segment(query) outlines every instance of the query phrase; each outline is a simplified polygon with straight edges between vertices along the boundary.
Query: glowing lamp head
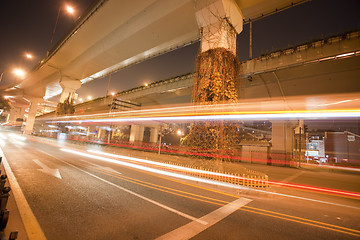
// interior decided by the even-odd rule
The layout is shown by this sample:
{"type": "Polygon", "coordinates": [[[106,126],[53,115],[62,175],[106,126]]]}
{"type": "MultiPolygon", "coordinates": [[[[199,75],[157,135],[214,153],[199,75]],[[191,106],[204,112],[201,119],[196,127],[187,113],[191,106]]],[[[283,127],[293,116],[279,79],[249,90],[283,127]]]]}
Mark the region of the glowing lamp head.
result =
{"type": "Polygon", "coordinates": [[[13,72],[16,76],[20,78],[24,78],[26,74],[24,70],[17,68],[18,69],[14,69],[13,72]]]}
{"type": "Polygon", "coordinates": [[[113,92],[110,93],[112,94],[110,95],[115,96],[115,93],[113,92]]]}
{"type": "Polygon", "coordinates": [[[182,134],[181,130],[178,130],[177,133],[180,137],[182,134]]]}
{"type": "Polygon", "coordinates": [[[146,83],[144,85],[145,87],[149,87],[147,86],[150,84],[146,83]]]}
{"type": "Polygon", "coordinates": [[[88,100],[92,100],[92,97],[90,96],[87,97],[88,100]]]}
{"type": "Polygon", "coordinates": [[[74,8],[68,5],[66,7],[66,11],[70,14],[74,14],[75,11],[74,8]]]}
{"type": "Polygon", "coordinates": [[[28,59],[32,59],[33,57],[30,53],[26,53],[28,54],[25,54],[25,57],[28,59]]]}

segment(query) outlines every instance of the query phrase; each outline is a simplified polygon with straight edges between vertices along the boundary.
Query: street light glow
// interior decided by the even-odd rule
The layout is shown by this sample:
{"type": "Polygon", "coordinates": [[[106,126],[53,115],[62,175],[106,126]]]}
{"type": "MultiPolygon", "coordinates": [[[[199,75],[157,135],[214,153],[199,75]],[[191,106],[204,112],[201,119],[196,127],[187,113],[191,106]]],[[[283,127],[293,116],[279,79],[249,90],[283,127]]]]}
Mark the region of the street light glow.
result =
{"type": "Polygon", "coordinates": [[[66,11],[71,14],[74,14],[75,11],[74,8],[68,5],[66,7],[66,11]]]}
{"type": "Polygon", "coordinates": [[[115,96],[115,93],[113,92],[110,93],[112,94],[110,95],[115,96]]]}
{"type": "Polygon", "coordinates": [[[33,57],[30,53],[26,53],[25,56],[27,59],[32,59],[33,57]]]}
{"type": "Polygon", "coordinates": [[[13,73],[17,76],[21,78],[25,77],[26,74],[24,70],[17,68],[13,70],[13,73]]]}
{"type": "Polygon", "coordinates": [[[90,96],[87,97],[88,100],[92,100],[92,97],[90,96]]]}

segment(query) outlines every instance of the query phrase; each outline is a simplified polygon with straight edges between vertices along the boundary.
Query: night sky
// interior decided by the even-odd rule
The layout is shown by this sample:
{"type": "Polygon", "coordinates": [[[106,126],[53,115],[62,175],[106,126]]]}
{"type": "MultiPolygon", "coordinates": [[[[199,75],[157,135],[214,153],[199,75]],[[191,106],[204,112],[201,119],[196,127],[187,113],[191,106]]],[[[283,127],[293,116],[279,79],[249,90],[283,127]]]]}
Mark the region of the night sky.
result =
{"type": "MultiPolygon", "coordinates": [[[[71,1],[57,0],[2,0],[0,8],[0,74],[5,71],[1,85],[13,82],[11,71],[14,67],[19,66],[29,70],[44,57],[48,49],[58,10],[67,3],[74,6],[76,10],[75,16],[71,17],[62,10],[54,37],[53,46],[72,28],[75,21],[87,8],[93,0],[76,0],[71,1]],[[35,56],[32,61],[26,60],[24,55],[27,51],[35,56]]],[[[256,57],[264,53],[313,40],[353,30],[360,29],[360,0],[314,0],[262,19],[253,23],[253,56],[256,57]]],[[[195,71],[195,59],[199,46],[199,42],[191,45],[145,62],[131,66],[112,75],[111,78],[110,91],[122,91],[145,84],[195,71]]],[[[86,96],[99,97],[105,95],[107,84],[103,84],[108,78],[99,79],[84,85],[77,91],[80,97],[86,98],[86,96]]],[[[239,35],[237,40],[238,54],[240,61],[248,60],[249,32],[249,25],[247,24],[239,35]]]]}

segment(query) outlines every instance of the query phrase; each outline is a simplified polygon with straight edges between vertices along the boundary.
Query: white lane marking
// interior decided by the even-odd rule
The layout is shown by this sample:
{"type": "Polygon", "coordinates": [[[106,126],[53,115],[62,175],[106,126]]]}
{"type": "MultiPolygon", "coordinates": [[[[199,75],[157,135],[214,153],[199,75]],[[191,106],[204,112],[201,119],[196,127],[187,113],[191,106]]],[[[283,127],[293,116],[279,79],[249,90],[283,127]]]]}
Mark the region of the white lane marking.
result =
{"type": "Polygon", "coordinates": [[[159,240],[184,240],[189,239],[197,235],[208,228],[220,221],[240,208],[252,201],[252,200],[244,198],[240,198],[224,206],[223,206],[216,210],[200,218],[200,220],[208,222],[208,225],[202,225],[195,221],[189,223],[166,234],[156,239],[159,240]]]}
{"type": "Polygon", "coordinates": [[[194,217],[167,206],[148,198],[136,193],[132,191],[122,187],[104,179],[86,171],[68,162],[62,160],[50,154],[46,153],[48,155],[60,161],[89,175],[108,184],[124,191],[140,198],[151,203],[181,216],[200,223],[204,225],[208,224],[206,222],[194,217]]]}
{"type": "Polygon", "coordinates": [[[115,170],[110,167],[106,167],[93,163],[90,162],[83,159],[79,159],[82,161],[97,168],[102,169],[106,171],[118,174],[122,174],[121,175],[123,174],[115,170]]]}
{"type": "Polygon", "coordinates": [[[293,175],[288,177],[281,181],[282,182],[286,183],[298,177],[304,173],[304,171],[299,171],[301,172],[297,172],[297,173],[293,175]]]}
{"type": "Polygon", "coordinates": [[[47,240],[41,228],[30,207],[19,185],[15,176],[12,171],[4,154],[0,147],[0,153],[2,157],[3,166],[4,166],[9,182],[12,191],[22,220],[29,240],[47,240]]]}
{"type": "Polygon", "coordinates": [[[42,168],[43,169],[38,169],[38,171],[40,171],[51,176],[53,176],[57,178],[62,179],[59,169],[57,169],[49,168],[48,166],[41,162],[37,159],[33,159],[33,160],[36,164],[42,168]]]}

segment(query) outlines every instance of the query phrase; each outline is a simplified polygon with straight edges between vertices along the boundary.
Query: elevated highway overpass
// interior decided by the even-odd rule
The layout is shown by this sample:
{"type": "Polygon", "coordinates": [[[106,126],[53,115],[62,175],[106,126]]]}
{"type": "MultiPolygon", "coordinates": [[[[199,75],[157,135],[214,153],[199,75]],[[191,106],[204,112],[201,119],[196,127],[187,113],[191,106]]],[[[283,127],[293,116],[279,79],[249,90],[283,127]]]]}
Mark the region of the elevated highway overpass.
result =
{"type": "MultiPolygon", "coordinates": [[[[310,99],[324,101],[326,105],[354,98],[360,91],[360,86],[358,82],[360,78],[360,61],[359,30],[345,34],[291,48],[272,53],[268,55],[241,63],[241,74],[236,82],[240,102],[253,102],[253,99],[266,98],[270,105],[274,102],[282,102],[284,106],[289,106],[283,110],[293,109],[295,101],[307,101],[310,99]],[[329,98],[329,94],[336,94],[336,100],[329,98]],[[294,101],[294,96],[304,96],[306,97],[294,101]],[[326,101],[319,96],[326,94],[326,101]]],[[[192,91],[195,81],[195,73],[185,75],[157,82],[118,93],[114,96],[110,96],[75,105],[76,114],[84,114],[118,112],[151,108],[157,108],[177,104],[191,104],[192,91]],[[114,98],[126,102],[115,109],[111,109],[111,105],[114,98]]],[[[272,121],[272,147],[273,151],[290,153],[293,148],[293,129],[302,126],[303,122],[291,121],[272,121]]],[[[130,122],[132,131],[130,141],[142,141],[145,127],[151,129],[150,142],[157,142],[158,127],[156,122],[138,124],[130,122]]],[[[45,115],[38,119],[55,117],[54,113],[45,115]]],[[[306,102],[304,102],[303,107],[306,111],[306,102]]]]}
{"type": "Polygon", "coordinates": [[[26,132],[31,133],[34,118],[37,106],[44,96],[47,99],[61,93],[60,101],[64,101],[68,96],[75,97],[75,91],[83,84],[111,73],[133,64],[167,52],[198,40],[202,37],[207,40],[202,42],[202,50],[219,44],[233,50],[235,46],[231,46],[217,40],[226,34],[223,29],[213,29],[217,22],[225,20],[239,34],[242,30],[243,22],[262,17],[296,5],[306,1],[274,0],[186,0],[182,1],[172,0],[139,0],[135,1],[111,0],[100,0],[95,2],[77,22],[75,26],[28,75],[22,82],[13,88],[7,90],[6,95],[16,95],[27,99],[32,102],[27,119],[26,132]],[[208,41],[209,35],[217,37],[208,41]]]}
{"type": "MultiPolygon", "coordinates": [[[[75,28],[59,42],[22,83],[11,89],[7,93],[24,97],[31,101],[25,132],[31,133],[38,105],[43,96],[50,97],[62,92],[60,100],[64,101],[68,96],[75,97],[75,91],[84,83],[121,69],[125,67],[198,40],[202,37],[201,46],[202,50],[214,47],[225,47],[231,51],[235,51],[234,41],[219,41],[227,32],[223,29],[213,29],[219,19],[228,19],[230,25],[237,33],[241,33],[243,21],[260,17],[297,4],[304,1],[293,2],[281,0],[259,1],[242,0],[180,1],[156,0],[136,1],[126,5],[124,1],[106,0],[98,0],[78,22],[75,28]],[[213,40],[210,36],[217,36],[213,40]]],[[[285,101],[287,96],[311,94],[359,92],[359,35],[358,31],[344,35],[322,40],[273,53],[241,64],[241,75],[237,81],[237,88],[240,98],[244,99],[264,97],[283,97],[285,101]]],[[[175,103],[189,103],[194,82],[193,74],[153,84],[121,93],[117,97],[140,104],[144,107],[175,103]]],[[[78,112],[92,112],[105,108],[108,112],[108,106],[113,99],[108,98],[82,104],[76,107],[78,112]]],[[[292,137],[290,129],[294,126],[285,122],[276,127],[279,141],[292,137]]],[[[143,131],[137,127],[136,133],[143,131]]],[[[279,144],[279,150],[285,147],[279,144]]],[[[137,137],[142,134],[134,133],[137,137]]]]}
{"type": "MultiPolygon", "coordinates": [[[[360,85],[358,82],[360,78],[360,31],[356,31],[320,40],[267,54],[258,58],[242,62],[240,66],[241,71],[237,83],[237,88],[239,99],[265,98],[269,98],[311,95],[334,94],[343,94],[360,92],[360,85]]],[[[195,73],[191,73],[184,75],[153,83],[147,86],[142,86],[118,93],[114,96],[123,100],[136,102],[143,107],[157,107],[172,104],[187,104],[191,102],[192,88],[195,83],[195,73]]],[[[76,105],[76,109],[78,113],[107,111],[113,98],[109,97],[95,100],[76,105]]],[[[121,108],[121,110],[126,110],[126,108],[121,108]]]]}

